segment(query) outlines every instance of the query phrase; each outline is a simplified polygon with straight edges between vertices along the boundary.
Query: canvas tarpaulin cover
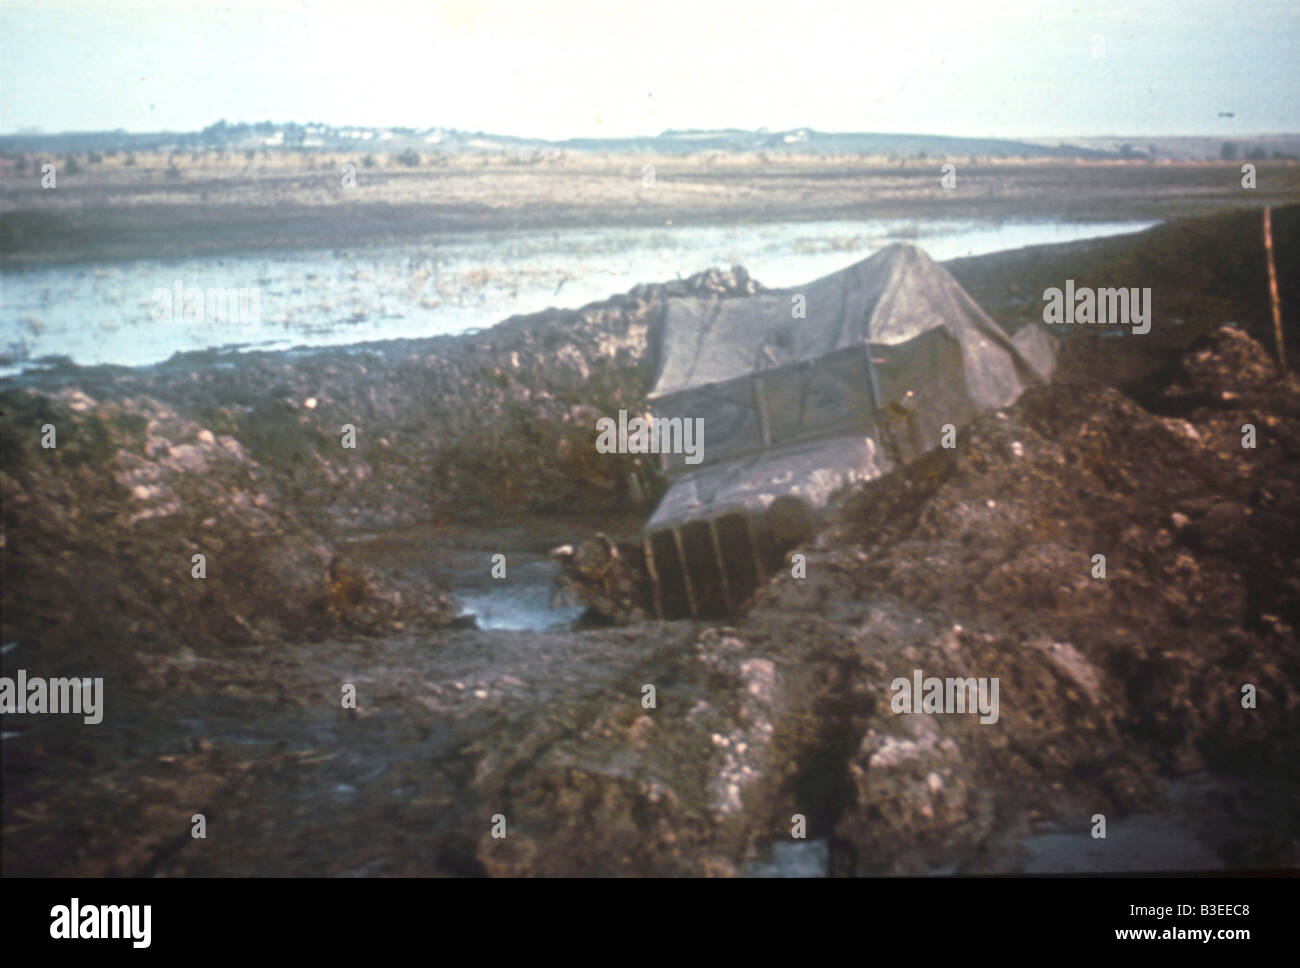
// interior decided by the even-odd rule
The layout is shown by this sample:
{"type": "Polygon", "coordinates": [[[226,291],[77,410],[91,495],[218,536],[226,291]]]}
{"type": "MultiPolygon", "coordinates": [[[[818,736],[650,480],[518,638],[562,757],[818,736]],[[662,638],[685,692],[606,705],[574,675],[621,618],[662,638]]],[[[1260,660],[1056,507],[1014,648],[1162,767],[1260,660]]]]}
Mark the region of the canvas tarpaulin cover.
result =
{"type": "Polygon", "coordinates": [[[741,298],[680,298],[669,301],[659,338],[657,378],[650,397],[655,417],[704,418],[703,465],[686,465],[681,454],[660,458],[673,484],[650,523],[649,530],[738,508],[761,512],[778,496],[789,493],[819,507],[839,486],[874,477],[938,444],[945,423],[960,427],[982,411],[1010,404],[1032,383],[1048,376],[1052,365],[1050,339],[1038,326],[1025,327],[1014,341],[1001,330],[947,272],[913,244],[895,244],[854,265],[805,286],[741,298]]]}

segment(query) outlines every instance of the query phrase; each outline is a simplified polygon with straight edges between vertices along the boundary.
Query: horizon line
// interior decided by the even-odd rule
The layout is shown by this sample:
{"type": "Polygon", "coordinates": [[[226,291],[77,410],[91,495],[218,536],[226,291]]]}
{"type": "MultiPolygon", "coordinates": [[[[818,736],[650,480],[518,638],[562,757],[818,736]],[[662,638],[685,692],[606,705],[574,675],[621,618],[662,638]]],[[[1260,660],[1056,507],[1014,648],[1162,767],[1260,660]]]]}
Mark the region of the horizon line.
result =
{"type": "Polygon", "coordinates": [[[787,128],[710,127],[706,128],[666,128],[658,132],[620,135],[578,135],[559,137],[511,134],[506,132],[451,127],[440,125],[372,124],[285,120],[229,121],[223,118],[203,128],[175,129],[83,128],[53,131],[25,129],[0,130],[0,137],[30,137],[107,134],[148,135],[175,135],[198,134],[223,121],[230,126],[269,124],[278,127],[289,125],[376,130],[443,131],[556,144],[575,141],[623,141],[660,138],[684,134],[709,133],[781,134],[801,131],[830,136],[875,135],[880,136],[945,138],[954,140],[1033,141],[1067,139],[1123,138],[1127,139],[1202,138],[1216,139],[1300,136],[1300,131],[1254,131],[1230,134],[1201,132],[1169,134],[1134,133],[999,135],[944,134],[935,131],[825,130],[804,125],[787,128]]]}

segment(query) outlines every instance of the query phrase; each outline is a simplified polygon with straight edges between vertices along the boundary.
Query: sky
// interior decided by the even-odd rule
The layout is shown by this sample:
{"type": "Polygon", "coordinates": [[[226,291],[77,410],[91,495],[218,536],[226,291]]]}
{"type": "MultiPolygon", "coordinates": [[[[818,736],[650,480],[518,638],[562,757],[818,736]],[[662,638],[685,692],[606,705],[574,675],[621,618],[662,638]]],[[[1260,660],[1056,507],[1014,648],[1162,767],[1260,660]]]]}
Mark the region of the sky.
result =
{"type": "Polygon", "coordinates": [[[90,130],[189,131],[218,121],[316,121],[340,125],[440,127],[542,138],[648,136],[669,129],[722,127],[896,132],[1006,137],[1300,133],[1300,0],[988,0],[960,4],[943,0],[747,0],[521,0],[224,0],[0,0],[0,133],[38,127],[47,132],[90,130]]]}

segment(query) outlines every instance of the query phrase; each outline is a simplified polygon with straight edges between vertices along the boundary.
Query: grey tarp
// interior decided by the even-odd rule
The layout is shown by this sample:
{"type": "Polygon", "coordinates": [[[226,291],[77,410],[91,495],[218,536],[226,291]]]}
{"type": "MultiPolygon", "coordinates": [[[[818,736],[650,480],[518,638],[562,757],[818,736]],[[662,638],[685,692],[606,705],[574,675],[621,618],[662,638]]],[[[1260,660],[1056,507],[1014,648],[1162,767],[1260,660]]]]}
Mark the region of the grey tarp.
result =
{"type": "Polygon", "coordinates": [[[841,486],[877,476],[939,443],[943,424],[963,425],[981,411],[1011,404],[1028,385],[1051,373],[1050,339],[1037,327],[1027,327],[1012,341],[945,270],[912,244],[895,244],[854,265],[804,286],[736,299],[671,299],[659,336],[657,378],[650,397],[655,417],[703,418],[703,463],[689,466],[679,454],[661,458],[672,485],[648,526],[649,531],[734,510],[762,512],[776,497],[791,494],[819,507],[841,486]]]}

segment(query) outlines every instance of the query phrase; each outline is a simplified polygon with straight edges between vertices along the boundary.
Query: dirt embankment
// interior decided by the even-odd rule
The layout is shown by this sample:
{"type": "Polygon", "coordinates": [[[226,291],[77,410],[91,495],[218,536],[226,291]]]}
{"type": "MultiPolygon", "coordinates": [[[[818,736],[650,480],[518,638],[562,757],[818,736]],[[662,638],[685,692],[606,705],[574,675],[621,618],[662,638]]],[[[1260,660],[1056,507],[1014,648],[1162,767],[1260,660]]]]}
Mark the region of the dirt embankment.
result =
{"type": "MultiPolygon", "coordinates": [[[[1216,800],[1198,831],[1226,866],[1300,866],[1295,815],[1300,603],[1300,385],[1276,372],[1260,264],[1249,255],[1259,215],[1246,212],[1127,238],[995,256],[957,266],[959,276],[1003,322],[1029,293],[995,286],[1007,263],[1019,265],[1015,286],[1097,277],[1103,285],[1152,285],[1156,318],[1150,335],[1110,337],[1081,326],[1068,336],[1057,381],[964,428],[958,444],[848,495],[805,553],[807,579],[779,571],[730,624],[648,622],[600,631],[541,634],[418,629],[443,614],[434,603],[415,604],[389,574],[361,580],[388,636],[359,638],[347,623],[349,574],[327,576],[330,541],[364,523],[487,508],[544,511],[551,501],[619,505],[628,467],[556,468],[562,440],[590,441],[595,411],[641,401],[650,375],[645,331],[662,287],[575,313],[551,313],[460,340],[235,361],[181,361],[149,371],[73,371],[43,376],[5,394],[4,637],[20,641],[3,666],[47,674],[90,656],[118,656],[107,689],[120,711],[92,730],[34,723],[5,749],[4,864],[10,872],[739,873],[804,815],[809,838],[826,839],[835,872],[1017,869],[1021,839],[1042,818],[1086,834],[1093,813],[1166,812],[1160,779],[1206,770],[1248,782],[1248,794],[1216,800]],[[1000,680],[998,722],[967,715],[895,715],[891,684],[914,674],[1000,680]],[[222,540],[203,593],[182,590],[206,532],[222,540]],[[187,838],[189,816],[203,806],[224,826],[212,845],[187,838]],[[336,430],[354,421],[371,450],[342,451],[336,430]],[[358,683],[360,709],[340,709],[339,685],[358,683]],[[38,448],[43,422],[59,426],[58,452],[38,448]],[[458,407],[463,424],[449,435],[438,416],[458,407]],[[489,834],[495,813],[508,819],[504,841],[489,834]],[[1175,327],[1161,309],[1174,303],[1187,313],[1175,327]],[[156,638],[147,652],[132,647],[146,630],[156,638]]],[[[1281,276],[1296,278],[1296,211],[1275,218],[1281,276]]],[[[745,279],[703,276],[689,283],[743,292],[745,279]]]]}

